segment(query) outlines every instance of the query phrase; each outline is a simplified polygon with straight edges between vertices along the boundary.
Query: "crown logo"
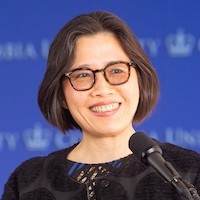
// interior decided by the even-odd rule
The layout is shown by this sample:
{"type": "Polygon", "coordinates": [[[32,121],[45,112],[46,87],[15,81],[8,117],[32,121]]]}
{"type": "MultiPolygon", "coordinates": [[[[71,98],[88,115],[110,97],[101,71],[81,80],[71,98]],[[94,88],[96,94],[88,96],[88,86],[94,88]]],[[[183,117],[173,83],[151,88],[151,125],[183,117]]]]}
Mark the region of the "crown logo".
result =
{"type": "Polygon", "coordinates": [[[195,37],[193,35],[184,33],[184,30],[182,29],[178,29],[175,35],[172,34],[167,36],[166,41],[166,45],[169,55],[173,57],[186,57],[190,56],[194,47],[195,41],[195,37]]]}
{"type": "Polygon", "coordinates": [[[23,136],[23,140],[27,149],[30,151],[42,151],[46,150],[49,146],[52,138],[52,132],[47,129],[42,129],[40,125],[41,124],[37,124],[32,128],[34,129],[28,129],[24,131],[23,136]]]}

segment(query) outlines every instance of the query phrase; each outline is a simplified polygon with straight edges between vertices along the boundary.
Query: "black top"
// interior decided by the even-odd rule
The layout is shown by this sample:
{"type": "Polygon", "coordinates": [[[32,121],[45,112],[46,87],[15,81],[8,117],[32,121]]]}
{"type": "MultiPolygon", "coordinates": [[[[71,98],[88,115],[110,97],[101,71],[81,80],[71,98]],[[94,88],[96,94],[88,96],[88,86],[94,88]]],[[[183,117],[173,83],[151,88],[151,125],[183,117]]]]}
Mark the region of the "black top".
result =
{"type": "MultiPolygon", "coordinates": [[[[23,163],[13,172],[5,186],[2,200],[72,200],[88,200],[91,198],[88,184],[89,182],[76,181],[77,176],[72,174],[74,170],[70,170],[74,163],[66,159],[68,154],[76,145],[63,150],[57,151],[44,157],[38,157],[28,160],[23,163]]],[[[166,183],[154,172],[152,168],[147,166],[142,163],[132,154],[128,158],[121,167],[113,167],[110,165],[107,169],[108,163],[102,164],[100,165],[104,168],[105,167],[108,172],[102,173],[100,168],[100,175],[93,178],[91,183],[95,185],[93,189],[96,200],[179,200],[184,199],[172,188],[166,183]]],[[[159,143],[162,149],[164,158],[171,163],[184,179],[195,185],[200,191],[200,177],[199,173],[200,165],[200,155],[190,150],[188,150],[166,143],[159,143]]],[[[93,165],[87,165],[85,169],[86,174],[93,165]]]]}

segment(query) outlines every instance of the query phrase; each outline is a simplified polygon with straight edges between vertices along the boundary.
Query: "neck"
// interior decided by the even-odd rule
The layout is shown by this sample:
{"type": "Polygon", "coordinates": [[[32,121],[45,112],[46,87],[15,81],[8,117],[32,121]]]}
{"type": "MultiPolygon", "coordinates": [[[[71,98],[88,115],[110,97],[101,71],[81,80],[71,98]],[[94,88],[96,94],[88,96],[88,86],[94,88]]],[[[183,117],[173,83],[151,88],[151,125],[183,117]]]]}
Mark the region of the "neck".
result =
{"type": "Polygon", "coordinates": [[[83,133],[83,137],[81,141],[73,151],[69,154],[68,159],[71,160],[78,162],[91,164],[100,163],[110,162],[124,157],[127,156],[132,153],[128,146],[128,142],[131,135],[135,132],[133,128],[132,130],[126,133],[117,135],[100,137],[97,137],[86,134],[83,133]]]}

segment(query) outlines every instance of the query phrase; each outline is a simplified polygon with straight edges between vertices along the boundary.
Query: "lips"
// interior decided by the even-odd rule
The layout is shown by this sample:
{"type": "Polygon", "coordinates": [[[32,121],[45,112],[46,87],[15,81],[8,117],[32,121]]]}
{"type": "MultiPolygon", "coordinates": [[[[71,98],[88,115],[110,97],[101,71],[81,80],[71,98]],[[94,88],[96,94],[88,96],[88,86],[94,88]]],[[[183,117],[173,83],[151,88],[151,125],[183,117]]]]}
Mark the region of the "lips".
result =
{"type": "Polygon", "coordinates": [[[90,110],[96,113],[103,113],[110,112],[118,108],[120,104],[118,103],[111,103],[111,104],[96,106],[90,107],[90,110]]]}

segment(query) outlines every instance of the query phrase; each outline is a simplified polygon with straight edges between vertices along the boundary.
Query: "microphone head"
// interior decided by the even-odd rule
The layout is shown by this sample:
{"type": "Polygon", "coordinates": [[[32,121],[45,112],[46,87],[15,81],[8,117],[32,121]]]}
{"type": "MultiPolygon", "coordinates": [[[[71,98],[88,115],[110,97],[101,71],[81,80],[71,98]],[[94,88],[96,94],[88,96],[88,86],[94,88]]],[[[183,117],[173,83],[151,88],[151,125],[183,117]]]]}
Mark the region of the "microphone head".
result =
{"type": "Polygon", "coordinates": [[[158,153],[162,154],[162,151],[157,143],[144,133],[142,132],[136,132],[130,137],[129,142],[129,147],[132,152],[136,155],[136,157],[143,161],[143,162],[146,161],[146,157],[150,154],[154,152],[158,152],[158,153]]]}

